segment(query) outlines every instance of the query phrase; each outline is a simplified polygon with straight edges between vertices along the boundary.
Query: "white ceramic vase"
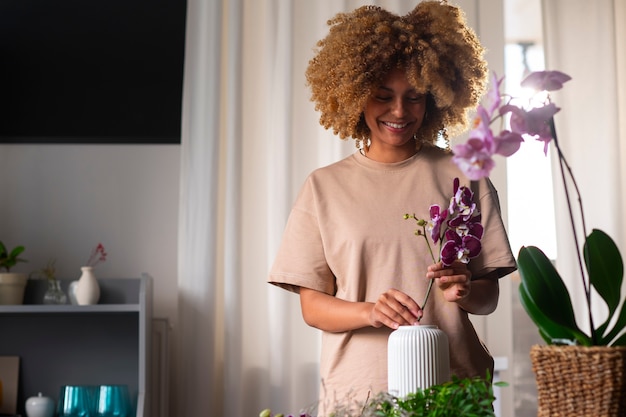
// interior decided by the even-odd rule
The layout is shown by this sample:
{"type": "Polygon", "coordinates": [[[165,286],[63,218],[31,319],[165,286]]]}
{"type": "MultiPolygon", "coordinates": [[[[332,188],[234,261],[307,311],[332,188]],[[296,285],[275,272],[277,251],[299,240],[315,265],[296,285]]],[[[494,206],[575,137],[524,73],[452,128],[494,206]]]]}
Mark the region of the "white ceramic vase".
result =
{"type": "Polygon", "coordinates": [[[405,397],[410,393],[415,392],[419,389],[425,389],[433,385],[442,384],[450,379],[449,352],[448,338],[444,332],[433,325],[420,325],[416,326],[401,326],[390,334],[388,341],[388,392],[398,397],[405,397]]]}
{"type": "Polygon", "coordinates": [[[88,266],[81,267],[82,273],[74,288],[74,295],[77,305],[92,305],[98,303],[100,296],[100,288],[92,267],[88,266]]]}

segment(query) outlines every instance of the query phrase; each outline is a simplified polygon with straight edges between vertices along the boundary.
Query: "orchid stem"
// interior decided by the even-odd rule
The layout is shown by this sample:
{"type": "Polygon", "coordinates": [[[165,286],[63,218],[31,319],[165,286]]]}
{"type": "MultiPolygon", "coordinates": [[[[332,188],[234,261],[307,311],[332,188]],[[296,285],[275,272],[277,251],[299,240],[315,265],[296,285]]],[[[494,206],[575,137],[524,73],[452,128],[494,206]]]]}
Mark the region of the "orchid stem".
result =
{"type": "MultiPolygon", "coordinates": [[[[431,291],[433,285],[434,279],[431,279],[429,282],[422,306],[420,307],[423,311],[424,310],[431,291]]],[[[425,238],[429,252],[433,261],[433,263],[437,263],[433,252],[429,242],[426,236],[426,230],[425,225],[422,226],[423,230],[423,235],[425,238]]],[[[422,320],[423,314],[418,320],[418,322],[422,320]]]]}
{"type": "Polygon", "coordinates": [[[422,225],[422,231],[421,235],[423,236],[425,240],[430,254],[434,264],[435,263],[436,263],[435,257],[428,239],[426,233],[426,226],[424,225],[422,225]]]}
{"type": "Polygon", "coordinates": [[[563,185],[565,193],[576,250],[577,257],[587,304],[591,338],[594,345],[596,344],[596,340],[594,324],[591,308],[591,298],[590,283],[587,282],[585,275],[578,237],[576,233],[576,229],[569,191],[566,181],[565,169],[567,169],[568,173],[578,197],[582,225],[583,231],[583,235],[586,236],[586,228],[581,195],[578,186],[571,169],[560,148],[557,137],[554,119],[553,117],[549,120],[549,125],[554,145],[558,153],[559,163],[563,185]]]}
{"type": "MultiPolygon", "coordinates": [[[[429,282],[425,296],[421,309],[424,310],[426,303],[428,299],[433,285],[434,279],[431,279],[429,282]]],[[[422,317],[419,318],[418,321],[419,322],[423,316],[422,314],[422,317]]]]}

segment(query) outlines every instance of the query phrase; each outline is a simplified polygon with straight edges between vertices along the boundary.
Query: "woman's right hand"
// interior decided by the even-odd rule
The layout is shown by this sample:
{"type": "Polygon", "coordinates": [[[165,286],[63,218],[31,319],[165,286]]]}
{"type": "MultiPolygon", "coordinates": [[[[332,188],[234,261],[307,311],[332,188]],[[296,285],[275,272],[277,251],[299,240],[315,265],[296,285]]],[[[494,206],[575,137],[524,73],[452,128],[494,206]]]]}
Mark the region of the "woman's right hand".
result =
{"type": "Polygon", "coordinates": [[[370,322],[372,326],[378,328],[384,326],[395,329],[402,325],[416,325],[423,314],[423,312],[417,303],[408,295],[398,290],[392,288],[379,296],[370,313],[370,322]]]}

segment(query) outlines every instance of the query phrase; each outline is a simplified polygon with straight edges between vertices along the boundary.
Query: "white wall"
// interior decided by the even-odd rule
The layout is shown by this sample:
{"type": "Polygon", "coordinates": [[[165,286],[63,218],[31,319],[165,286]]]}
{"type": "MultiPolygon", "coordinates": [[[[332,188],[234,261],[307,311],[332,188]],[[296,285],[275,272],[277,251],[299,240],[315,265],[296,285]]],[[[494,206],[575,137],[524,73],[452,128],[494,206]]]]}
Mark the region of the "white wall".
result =
{"type": "Polygon", "coordinates": [[[42,268],[49,259],[55,258],[59,278],[79,278],[81,266],[86,262],[93,247],[101,241],[108,253],[107,261],[96,267],[96,275],[101,278],[138,277],[145,272],[154,277],[154,315],[175,321],[177,306],[177,242],[179,191],[179,145],[29,145],[1,144],[0,149],[0,240],[10,247],[21,245],[27,247],[23,255],[29,262],[15,267],[15,271],[28,272],[42,268]]]}

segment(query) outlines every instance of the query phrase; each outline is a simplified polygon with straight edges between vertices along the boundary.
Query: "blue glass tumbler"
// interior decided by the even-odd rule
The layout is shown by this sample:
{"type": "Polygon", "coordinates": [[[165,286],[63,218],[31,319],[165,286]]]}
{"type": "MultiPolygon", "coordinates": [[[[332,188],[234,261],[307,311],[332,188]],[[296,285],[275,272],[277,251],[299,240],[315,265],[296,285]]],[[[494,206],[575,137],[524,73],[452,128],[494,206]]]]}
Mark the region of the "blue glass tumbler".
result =
{"type": "Polygon", "coordinates": [[[129,390],[127,385],[101,385],[97,388],[95,406],[95,417],[131,417],[131,410],[132,408],[130,399],[129,390]]]}
{"type": "Polygon", "coordinates": [[[58,417],[91,417],[93,409],[93,387],[80,385],[67,385],[61,387],[57,410],[58,417]]]}

